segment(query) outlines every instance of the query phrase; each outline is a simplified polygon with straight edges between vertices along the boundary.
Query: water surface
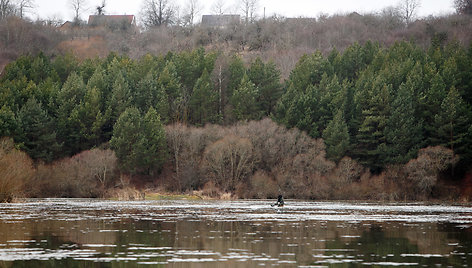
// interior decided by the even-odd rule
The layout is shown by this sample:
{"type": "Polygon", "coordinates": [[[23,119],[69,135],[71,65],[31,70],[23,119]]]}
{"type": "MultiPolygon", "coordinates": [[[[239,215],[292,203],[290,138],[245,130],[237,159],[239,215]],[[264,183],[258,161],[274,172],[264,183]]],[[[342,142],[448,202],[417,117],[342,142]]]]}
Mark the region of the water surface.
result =
{"type": "Polygon", "coordinates": [[[258,266],[299,267],[361,267],[370,266],[387,267],[391,266],[460,267],[472,266],[472,206],[429,205],[414,203],[361,203],[288,201],[284,208],[271,208],[268,200],[224,201],[143,201],[129,202],[80,199],[42,199],[13,204],[0,204],[0,267],[254,267],[258,266]]]}

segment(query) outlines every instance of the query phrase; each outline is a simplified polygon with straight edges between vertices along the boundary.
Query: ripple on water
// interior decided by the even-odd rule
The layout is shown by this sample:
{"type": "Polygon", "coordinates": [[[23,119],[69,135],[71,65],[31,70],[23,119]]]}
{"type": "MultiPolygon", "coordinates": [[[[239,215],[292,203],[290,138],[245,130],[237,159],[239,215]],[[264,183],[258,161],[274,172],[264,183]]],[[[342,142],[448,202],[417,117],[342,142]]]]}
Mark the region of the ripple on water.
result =
{"type": "MultiPolygon", "coordinates": [[[[458,238],[443,237],[442,243],[447,253],[410,252],[406,249],[394,255],[389,252],[383,256],[375,252],[362,252],[370,246],[375,249],[378,245],[372,246],[366,233],[390,230],[384,239],[393,239],[392,246],[400,245],[396,250],[403,250],[401,243],[412,244],[411,248],[418,248],[410,231],[420,234],[423,239],[433,226],[448,224],[457,232],[465,232],[472,227],[472,208],[467,206],[454,206],[426,205],[422,203],[373,203],[313,202],[287,201],[287,206],[282,209],[274,209],[269,206],[272,201],[143,201],[125,202],[73,199],[44,199],[40,200],[29,200],[20,204],[0,204],[0,223],[4,226],[16,230],[18,235],[8,232],[8,239],[0,240],[0,261],[57,260],[67,259],[90,262],[130,262],[143,265],[164,265],[191,266],[193,262],[202,265],[218,265],[231,262],[243,263],[244,266],[265,265],[289,266],[311,264],[315,267],[352,264],[368,266],[415,266],[424,261],[429,263],[454,257],[463,258],[469,256],[463,242],[458,238]],[[43,234],[55,234],[54,239],[63,239],[62,245],[52,247],[53,239],[39,236],[30,238],[21,226],[43,226],[44,230],[37,230],[43,234]],[[197,229],[185,233],[186,225],[197,229]],[[396,232],[404,232],[405,237],[395,237],[396,232]],[[150,235],[154,239],[147,240],[150,235]]],[[[461,264],[470,264],[466,258],[461,264]]]]}

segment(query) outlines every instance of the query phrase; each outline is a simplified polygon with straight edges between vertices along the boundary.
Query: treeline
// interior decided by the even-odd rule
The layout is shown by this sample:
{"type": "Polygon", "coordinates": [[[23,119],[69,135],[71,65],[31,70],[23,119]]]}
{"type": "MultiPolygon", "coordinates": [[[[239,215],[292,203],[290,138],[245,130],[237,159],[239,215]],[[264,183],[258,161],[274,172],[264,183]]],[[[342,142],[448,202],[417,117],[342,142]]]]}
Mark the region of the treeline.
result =
{"type": "MultiPolygon", "coordinates": [[[[206,52],[201,48],[192,51],[155,56],[147,55],[137,60],[113,54],[103,59],[90,59],[81,61],[69,54],[51,59],[43,54],[22,57],[7,66],[0,80],[0,136],[12,137],[18,148],[24,151],[37,163],[50,163],[94,148],[111,149],[115,152],[120,170],[124,174],[152,177],[171,175],[180,186],[177,190],[199,189],[206,184],[190,170],[183,172],[181,155],[177,158],[169,130],[164,131],[164,126],[177,123],[189,126],[227,125],[270,117],[289,128],[297,128],[310,136],[316,144],[318,153],[311,155],[299,150],[290,157],[291,161],[301,154],[309,158],[299,158],[310,170],[318,158],[326,165],[325,173],[316,169],[306,173],[307,180],[317,174],[325,180],[347,156],[378,174],[420,158],[419,149],[434,146],[441,146],[453,152],[448,163],[456,163],[456,156],[460,156],[460,163],[449,174],[460,175],[470,167],[472,150],[472,119],[471,108],[472,48],[467,49],[455,42],[444,46],[436,42],[426,50],[407,42],[399,42],[388,48],[368,41],[365,45],[354,44],[341,53],[334,49],[326,56],[319,52],[303,56],[292,71],[288,79],[282,82],[279,70],[273,62],[265,62],[258,58],[246,64],[237,54],[228,55],[218,52],[206,52]]],[[[248,169],[226,171],[208,164],[204,178],[214,178],[216,187],[226,191],[236,191],[237,178],[242,178],[243,185],[256,174],[262,175],[260,181],[277,178],[290,164],[280,167],[281,161],[266,162],[263,150],[270,150],[270,144],[266,144],[257,152],[262,156],[247,161],[254,164],[248,169]]],[[[223,158],[225,164],[234,160],[218,154],[226,152],[231,156],[243,147],[255,146],[255,141],[248,139],[249,134],[225,135],[220,134],[196,151],[196,155],[204,153],[206,160],[195,158],[192,167],[198,170],[210,159],[223,158]]],[[[435,172],[424,172],[426,178],[438,178],[435,172]]],[[[253,123],[251,128],[261,128],[262,132],[270,128],[253,123]]],[[[307,194],[302,197],[319,197],[307,194]]]]}
{"type": "Polygon", "coordinates": [[[312,137],[324,139],[327,146],[327,157],[335,162],[347,154],[375,172],[393,164],[404,164],[417,155],[418,149],[430,146],[440,145],[450,149],[461,156],[462,166],[466,168],[471,161],[472,136],[471,113],[472,49],[465,49],[455,42],[443,47],[434,45],[425,51],[408,42],[397,43],[389,48],[384,48],[369,42],[363,46],[353,45],[341,53],[334,50],[325,58],[319,52],[302,57],[286,82],[286,91],[277,104],[275,118],[289,127],[296,127],[307,132],[312,137]]]}
{"type": "Polygon", "coordinates": [[[105,59],[93,59],[80,62],[70,54],[51,60],[42,53],[35,57],[23,56],[6,67],[0,86],[2,108],[0,112],[2,120],[0,136],[14,137],[16,142],[34,159],[48,162],[66,156],[71,156],[109,141],[113,134],[114,125],[126,109],[134,106],[139,113],[145,114],[152,108],[159,115],[161,123],[168,124],[178,122],[199,126],[209,123],[230,124],[240,120],[260,119],[273,113],[276,103],[283,91],[278,70],[273,63],[265,63],[258,59],[254,61],[247,68],[237,55],[228,56],[214,52],[207,53],[202,49],[197,49],[191,52],[171,53],[161,56],[146,55],[138,60],[112,54],[105,59]]]}
{"type": "MultiPolygon", "coordinates": [[[[317,199],[390,200],[422,200],[431,198],[449,200],[462,200],[460,188],[446,183],[441,178],[442,173],[457,162],[457,158],[450,149],[442,147],[430,147],[420,150],[417,158],[404,165],[391,166],[379,175],[374,175],[350,157],[344,157],[337,164],[326,159],[325,145],[322,139],[314,139],[296,129],[287,129],[267,119],[228,126],[208,125],[202,128],[176,124],[166,126],[164,139],[157,131],[158,142],[148,148],[141,146],[146,137],[151,137],[152,133],[143,133],[141,141],[131,140],[115,152],[109,149],[96,148],[47,164],[36,164],[24,153],[16,149],[11,139],[0,139],[0,202],[10,201],[18,197],[111,197],[125,199],[141,198],[147,189],[160,191],[185,192],[217,198],[227,197],[240,198],[275,198],[279,193],[289,198],[317,199]],[[138,170],[148,173],[151,169],[142,169],[148,163],[152,168],[161,165],[160,174],[140,175],[130,175],[138,170]],[[121,159],[120,150],[125,150],[129,145],[134,145],[125,158],[121,159]],[[157,148],[156,154],[147,155],[139,149],[149,152],[157,148]],[[137,160],[138,166],[126,166],[137,160]],[[164,160],[158,156],[167,156],[164,160]]],[[[126,120],[133,130],[144,122],[149,123],[153,113],[148,113],[137,125],[129,121],[137,110],[130,109],[119,120],[126,120]]]]}

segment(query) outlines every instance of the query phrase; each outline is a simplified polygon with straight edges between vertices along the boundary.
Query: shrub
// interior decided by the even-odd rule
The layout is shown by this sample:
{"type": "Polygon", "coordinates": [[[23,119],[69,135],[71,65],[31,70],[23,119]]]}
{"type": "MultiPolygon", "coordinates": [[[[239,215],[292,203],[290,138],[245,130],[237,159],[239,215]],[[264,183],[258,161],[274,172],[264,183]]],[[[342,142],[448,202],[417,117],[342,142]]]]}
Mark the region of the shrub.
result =
{"type": "Polygon", "coordinates": [[[267,172],[259,170],[252,175],[250,179],[248,189],[243,189],[247,191],[241,191],[237,195],[241,197],[252,198],[257,198],[261,199],[268,198],[277,198],[278,194],[280,193],[280,189],[276,182],[267,172]]]}
{"type": "Polygon", "coordinates": [[[112,150],[108,149],[104,150],[98,149],[93,149],[91,150],[85,151],[73,157],[72,160],[76,160],[80,168],[79,176],[77,179],[86,181],[90,179],[93,181],[103,189],[104,189],[110,186],[114,186],[114,183],[117,177],[116,175],[117,165],[117,158],[115,154],[112,150]]]}
{"type": "Polygon", "coordinates": [[[207,147],[204,153],[204,166],[207,176],[214,182],[216,186],[225,191],[233,191],[236,185],[246,179],[251,173],[255,165],[256,160],[252,143],[247,139],[231,135],[229,135],[207,147]]]}
{"type": "Polygon", "coordinates": [[[98,197],[103,196],[109,187],[114,187],[117,179],[117,160],[114,152],[110,150],[92,149],[93,150],[85,151],[70,158],[66,158],[49,165],[43,165],[38,167],[38,171],[32,183],[34,190],[30,192],[30,196],[43,197],[48,197],[52,196],[61,197],[98,197]]]}
{"type": "Polygon", "coordinates": [[[13,198],[22,194],[24,184],[33,176],[34,172],[32,161],[27,154],[16,149],[12,140],[8,138],[4,138],[0,140],[0,202],[11,202],[13,198]]]}
{"type": "Polygon", "coordinates": [[[434,147],[429,147],[420,150],[416,159],[410,160],[406,166],[408,177],[413,183],[418,194],[426,197],[430,195],[433,187],[436,185],[440,172],[444,171],[458,162],[458,156],[456,156],[452,150],[439,146],[434,147]]]}

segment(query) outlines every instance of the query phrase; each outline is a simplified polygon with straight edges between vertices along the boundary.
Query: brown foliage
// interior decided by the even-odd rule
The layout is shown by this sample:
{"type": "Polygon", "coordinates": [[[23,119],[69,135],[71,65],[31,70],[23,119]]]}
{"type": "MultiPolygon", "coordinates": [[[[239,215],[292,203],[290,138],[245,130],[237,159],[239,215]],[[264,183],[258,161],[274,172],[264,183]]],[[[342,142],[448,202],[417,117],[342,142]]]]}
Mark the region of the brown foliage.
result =
{"type": "MultiPolygon", "coordinates": [[[[54,27],[43,25],[39,23],[32,23],[13,16],[1,21],[0,22],[0,48],[1,54],[6,55],[7,51],[10,56],[17,56],[27,54],[36,54],[40,52],[51,52],[57,44],[63,37],[58,33],[54,27]]],[[[13,60],[15,58],[9,58],[13,60]]]]}
{"type": "Polygon", "coordinates": [[[437,183],[440,173],[458,162],[458,156],[454,155],[454,151],[440,146],[435,147],[428,147],[419,151],[417,158],[409,161],[405,167],[409,179],[414,183],[416,192],[421,195],[428,197],[431,193],[432,189],[437,183]]]}
{"type": "Polygon", "coordinates": [[[228,135],[207,147],[204,153],[204,160],[203,165],[209,177],[217,186],[226,191],[233,191],[237,184],[246,180],[253,170],[257,159],[255,155],[253,146],[249,139],[228,135]]]}
{"type": "Polygon", "coordinates": [[[176,125],[166,127],[169,150],[172,158],[166,169],[165,178],[161,180],[168,190],[183,192],[202,189],[203,195],[220,198],[225,193],[242,198],[275,198],[279,193],[289,198],[318,199],[397,200],[414,200],[420,198],[430,197],[434,188],[449,189],[450,192],[458,192],[437,183],[440,174],[456,162],[457,158],[447,149],[440,147],[430,147],[419,151],[418,158],[411,161],[406,165],[389,166],[382,174],[374,175],[354,160],[348,157],[341,159],[337,165],[325,158],[325,143],[320,139],[313,139],[296,129],[289,130],[268,119],[242,123],[229,127],[210,125],[200,128],[176,125]]]}
{"type": "Polygon", "coordinates": [[[202,160],[202,156],[206,147],[222,137],[222,128],[218,126],[210,125],[204,128],[189,127],[182,124],[175,124],[173,125],[166,126],[166,132],[167,142],[173,166],[174,174],[172,175],[173,185],[168,185],[168,189],[174,191],[185,191],[189,189],[195,189],[201,186],[205,183],[202,179],[202,171],[200,165],[202,160]]]}
{"type": "Polygon", "coordinates": [[[115,186],[115,182],[117,178],[116,169],[116,157],[113,151],[109,150],[92,149],[81,153],[70,158],[63,159],[52,164],[38,167],[37,173],[32,184],[30,195],[40,197],[44,196],[73,197],[98,197],[103,196],[108,188],[115,186]]]}
{"type": "Polygon", "coordinates": [[[7,138],[2,138],[0,141],[0,202],[11,202],[14,197],[22,195],[22,191],[25,183],[33,176],[34,172],[32,161],[27,154],[14,148],[14,144],[12,140],[7,138]]]}
{"type": "Polygon", "coordinates": [[[250,179],[250,182],[247,188],[242,188],[237,195],[244,198],[257,198],[261,199],[270,198],[277,198],[278,194],[282,192],[277,183],[271,175],[267,174],[267,172],[259,170],[259,171],[255,172],[250,179]]]}

